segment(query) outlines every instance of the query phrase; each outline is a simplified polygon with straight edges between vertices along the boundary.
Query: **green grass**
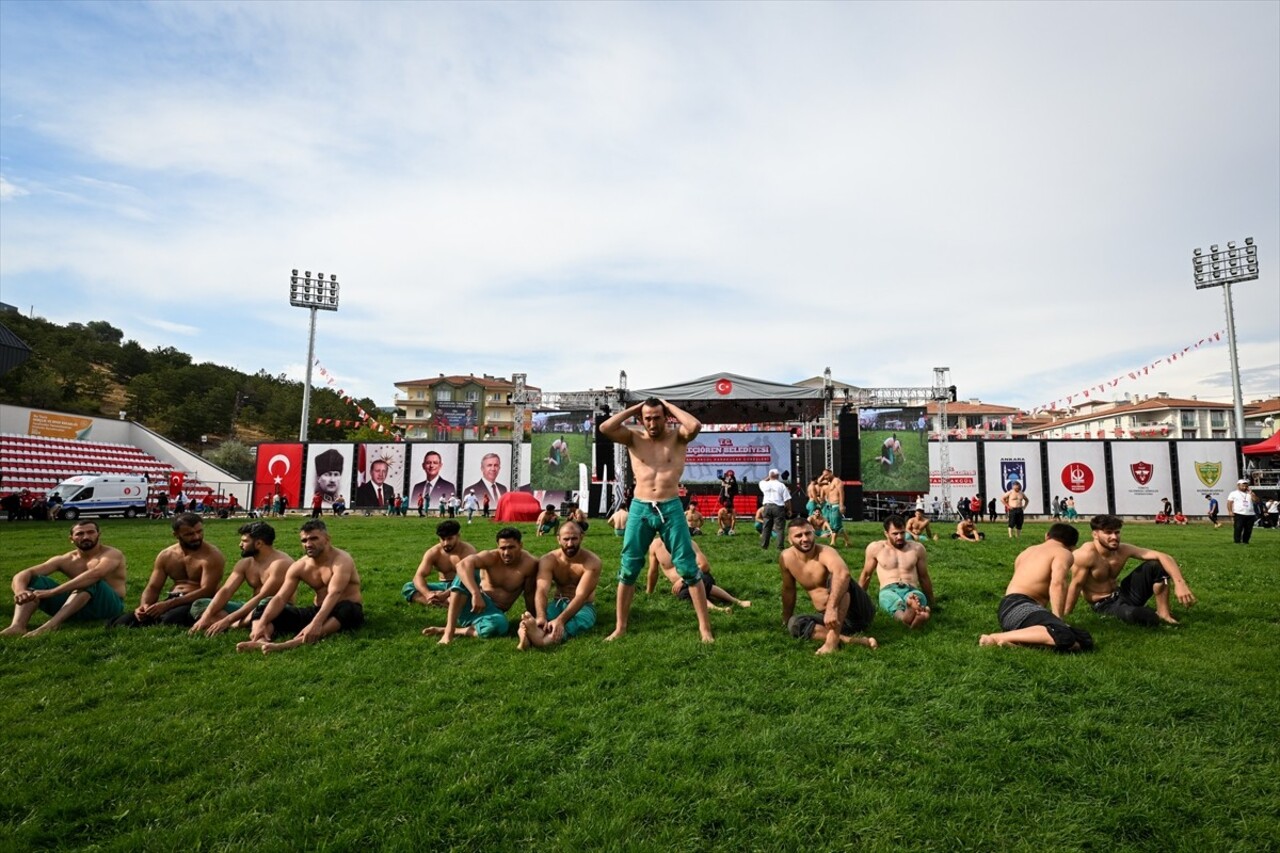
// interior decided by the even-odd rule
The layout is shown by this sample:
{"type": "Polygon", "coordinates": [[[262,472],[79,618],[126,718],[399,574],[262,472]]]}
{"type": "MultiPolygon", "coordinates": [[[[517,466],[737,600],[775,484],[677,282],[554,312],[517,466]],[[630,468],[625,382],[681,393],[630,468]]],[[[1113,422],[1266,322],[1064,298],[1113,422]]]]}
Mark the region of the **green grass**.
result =
{"type": "MultiPolygon", "coordinates": [[[[5,760],[0,766],[0,849],[352,849],[511,849],[534,842],[556,850],[1264,850],[1280,839],[1277,741],[1280,535],[1259,529],[1250,548],[1231,545],[1229,529],[1128,527],[1127,539],[1177,555],[1200,601],[1179,629],[1141,630],[1078,611],[1071,620],[1093,632],[1100,650],[1084,657],[976,646],[978,634],[995,630],[994,612],[1019,545],[1042,537],[1045,525],[1030,524],[1023,543],[1011,543],[997,526],[980,546],[940,541],[929,545],[938,612],[927,630],[911,635],[877,616],[878,652],[852,648],[825,659],[781,631],[776,562],[748,535],[702,538],[720,583],[756,606],[713,618],[718,643],[702,646],[688,604],[638,591],[630,636],[608,645],[619,540],[597,522],[586,538],[606,564],[596,632],[553,651],[520,654],[513,641],[460,640],[445,649],[418,634],[444,614],[403,605],[397,592],[432,538],[435,520],[348,517],[330,522],[335,544],[351,551],[364,578],[367,628],[276,657],[234,654],[235,636],[196,640],[167,629],[108,632],[75,625],[44,639],[0,641],[0,718],[5,760]]],[[[0,577],[68,548],[66,523],[0,525],[0,577]]],[[[123,548],[130,561],[129,603],[135,603],[155,553],[171,540],[163,523],[105,521],[103,542],[123,548]]],[[[847,557],[855,574],[877,525],[853,524],[847,557]]],[[[207,538],[231,553],[237,522],[210,521],[207,538]]],[[[483,548],[497,525],[477,521],[462,532],[483,548]]],[[[284,547],[296,553],[297,518],[278,525],[284,547]]],[[[554,542],[530,535],[526,544],[539,554],[554,542]]]]}
{"type": "Polygon", "coordinates": [[[929,488],[928,448],[921,441],[921,433],[913,431],[871,430],[861,430],[860,435],[861,457],[861,472],[865,492],[927,492],[929,488]],[[902,447],[902,453],[896,458],[894,466],[886,468],[878,459],[881,455],[883,442],[892,435],[896,435],[902,447]]]}
{"type": "Polygon", "coordinates": [[[579,487],[579,463],[592,465],[590,434],[570,433],[533,433],[531,439],[531,481],[533,488],[551,491],[576,491],[579,487]],[[550,465],[547,461],[551,444],[558,438],[563,439],[569,450],[569,462],[558,467],[550,465]]]}

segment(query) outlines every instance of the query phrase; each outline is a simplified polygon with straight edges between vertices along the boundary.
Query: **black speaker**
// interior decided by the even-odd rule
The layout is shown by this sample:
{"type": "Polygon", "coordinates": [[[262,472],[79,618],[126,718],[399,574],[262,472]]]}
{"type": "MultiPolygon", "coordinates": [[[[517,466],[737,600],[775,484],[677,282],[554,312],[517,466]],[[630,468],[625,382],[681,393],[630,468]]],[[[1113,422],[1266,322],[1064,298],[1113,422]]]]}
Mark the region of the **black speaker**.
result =
{"type": "Polygon", "coordinates": [[[596,413],[595,418],[595,466],[594,475],[596,479],[603,481],[610,481],[615,479],[614,451],[615,443],[600,431],[600,426],[611,416],[607,413],[596,413]]]}

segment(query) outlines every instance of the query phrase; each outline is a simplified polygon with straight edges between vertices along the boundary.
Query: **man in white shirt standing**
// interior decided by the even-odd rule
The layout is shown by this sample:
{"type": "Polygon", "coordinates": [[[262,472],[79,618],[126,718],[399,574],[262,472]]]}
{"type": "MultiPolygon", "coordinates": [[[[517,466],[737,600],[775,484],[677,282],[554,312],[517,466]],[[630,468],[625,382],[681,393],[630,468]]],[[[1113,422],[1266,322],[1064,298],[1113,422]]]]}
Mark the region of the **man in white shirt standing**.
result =
{"type": "Polygon", "coordinates": [[[1248,480],[1242,478],[1238,481],[1236,489],[1227,495],[1227,504],[1228,512],[1233,520],[1233,542],[1240,544],[1248,544],[1256,518],[1256,513],[1254,505],[1255,498],[1250,489],[1248,480]]]}
{"type": "Polygon", "coordinates": [[[783,550],[785,543],[784,529],[786,521],[785,504],[790,495],[785,484],[781,482],[778,469],[771,469],[766,478],[759,485],[762,495],[763,522],[761,548],[767,550],[772,536],[776,530],[779,551],[783,550]]]}

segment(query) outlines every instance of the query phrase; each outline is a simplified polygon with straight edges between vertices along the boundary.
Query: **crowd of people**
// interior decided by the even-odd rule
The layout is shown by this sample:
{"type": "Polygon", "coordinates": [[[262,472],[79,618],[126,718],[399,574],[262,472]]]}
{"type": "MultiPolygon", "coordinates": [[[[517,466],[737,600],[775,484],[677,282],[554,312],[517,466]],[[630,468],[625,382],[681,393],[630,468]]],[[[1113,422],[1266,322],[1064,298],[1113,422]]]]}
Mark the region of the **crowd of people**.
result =
{"type": "MultiPolygon", "coordinates": [[[[17,573],[12,580],[14,615],[3,635],[36,635],[52,631],[68,620],[99,620],[114,628],[168,625],[211,636],[234,630],[249,632],[237,650],[271,654],[360,628],[364,622],[363,584],[353,556],[334,545],[323,519],[308,519],[298,532],[302,556],[296,559],[276,547],[276,530],[263,519],[239,527],[239,557],[227,575],[224,554],[205,538],[201,516],[183,512],[172,520],[173,543],[158,554],[136,607],[126,608],[126,555],[102,542],[98,523],[82,519],[71,528],[72,550],[17,573]],[[311,605],[299,604],[298,593],[305,586],[314,594],[311,605]],[[38,610],[50,615],[38,628],[29,624],[38,610]]],[[[540,557],[527,551],[519,528],[499,528],[493,547],[482,551],[462,538],[459,520],[445,519],[401,594],[409,605],[444,608],[444,625],[429,625],[421,632],[447,645],[459,637],[496,638],[513,635],[520,650],[556,645],[590,631],[597,622],[596,594],[602,571],[600,556],[582,546],[588,523],[579,509],[560,520],[549,506],[537,525],[538,535],[555,534],[555,546],[540,557]],[[515,620],[511,611],[521,599],[525,611],[515,620]]],[[[831,517],[821,507],[837,503],[835,490],[819,476],[810,490],[810,512],[785,521],[777,500],[787,500],[774,470],[765,478],[761,548],[768,550],[777,531],[782,629],[827,655],[849,645],[877,648],[877,640],[868,634],[877,611],[913,630],[934,620],[936,599],[925,543],[936,539],[920,506],[909,520],[895,514],[883,521],[883,536],[867,546],[856,579],[838,547],[818,542],[817,518],[831,536],[831,517]],[[796,612],[801,588],[812,607],[796,612]]],[[[979,645],[1049,647],[1063,652],[1092,649],[1092,636],[1066,621],[1082,597],[1097,614],[1144,626],[1176,622],[1171,601],[1188,608],[1197,602],[1177,562],[1167,554],[1121,542],[1121,519],[1101,514],[1090,522],[1090,539],[1077,547],[1080,531],[1065,522],[1053,522],[1043,540],[1019,552],[997,613],[1000,631],[980,636],[979,645]],[[1129,561],[1139,564],[1122,578],[1129,561]]],[[[627,635],[639,572],[647,567],[647,593],[665,578],[673,595],[691,603],[701,640],[713,643],[710,610],[752,607],[716,581],[707,555],[697,544],[677,491],[687,444],[701,429],[698,420],[672,404],[652,398],[614,415],[600,426],[605,435],[628,448],[637,485],[629,505],[609,523],[623,537],[611,641],[627,635]]],[[[1013,488],[1003,499],[1008,510],[1022,509],[1020,489],[1013,488]]]]}

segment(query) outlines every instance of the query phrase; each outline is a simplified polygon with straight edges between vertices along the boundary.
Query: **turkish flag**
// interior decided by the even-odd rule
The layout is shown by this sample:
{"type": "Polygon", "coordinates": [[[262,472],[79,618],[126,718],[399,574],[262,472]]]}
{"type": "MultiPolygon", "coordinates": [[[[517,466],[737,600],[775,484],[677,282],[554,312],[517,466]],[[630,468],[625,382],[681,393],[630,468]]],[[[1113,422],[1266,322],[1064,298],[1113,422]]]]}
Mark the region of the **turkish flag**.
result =
{"type": "Polygon", "coordinates": [[[277,491],[284,495],[289,507],[300,507],[301,476],[303,472],[303,445],[299,443],[285,444],[260,444],[258,448],[253,497],[254,506],[260,506],[265,498],[273,498],[277,491]]]}
{"type": "Polygon", "coordinates": [[[176,498],[182,492],[185,479],[185,474],[182,472],[172,472],[169,476],[168,488],[170,498],[176,498]]]}

